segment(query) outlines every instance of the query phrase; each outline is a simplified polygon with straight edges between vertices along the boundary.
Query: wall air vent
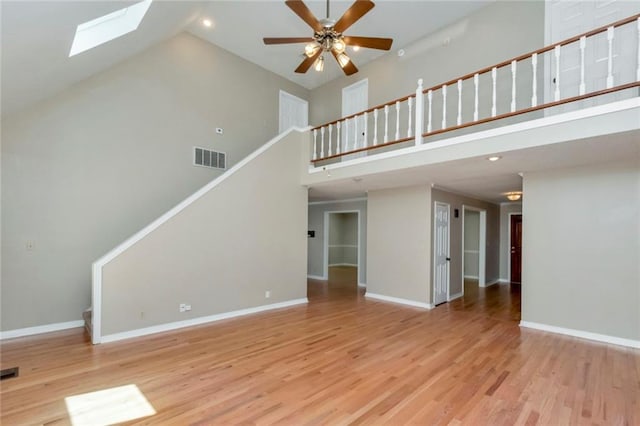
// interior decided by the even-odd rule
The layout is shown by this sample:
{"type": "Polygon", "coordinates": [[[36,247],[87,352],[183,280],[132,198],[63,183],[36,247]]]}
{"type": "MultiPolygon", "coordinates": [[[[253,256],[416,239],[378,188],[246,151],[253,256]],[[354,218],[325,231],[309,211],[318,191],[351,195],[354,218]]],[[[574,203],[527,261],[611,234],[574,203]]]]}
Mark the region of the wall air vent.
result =
{"type": "Polygon", "coordinates": [[[194,147],[194,165],[218,169],[226,170],[226,153],[209,150],[202,148],[198,147],[194,147]]]}

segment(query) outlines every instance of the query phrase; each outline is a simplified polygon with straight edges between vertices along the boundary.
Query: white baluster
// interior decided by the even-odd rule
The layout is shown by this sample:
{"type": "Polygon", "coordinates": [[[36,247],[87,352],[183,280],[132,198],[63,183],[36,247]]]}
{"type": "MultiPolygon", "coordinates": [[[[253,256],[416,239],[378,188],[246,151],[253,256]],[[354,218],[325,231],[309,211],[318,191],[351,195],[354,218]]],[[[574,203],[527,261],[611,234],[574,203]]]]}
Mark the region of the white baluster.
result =
{"type": "Polygon", "coordinates": [[[494,118],[497,114],[496,96],[497,78],[497,69],[495,66],[492,70],[492,105],[491,114],[494,118]]]}
{"type": "Polygon", "coordinates": [[[430,88],[430,90],[428,90],[428,101],[429,107],[428,114],[428,118],[427,133],[431,133],[432,129],[432,106],[433,92],[430,88]]]}
{"type": "Polygon", "coordinates": [[[358,123],[358,117],[356,116],[357,117],[353,117],[354,127],[354,138],[353,149],[355,150],[359,148],[359,142],[358,123]]]}
{"type": "Polygon", "coordinates": [[[443,84],[442,89],[443,106],[442,109],[442,129],[446,129],[446,123],[447,103],[447,86],[443,84]]]}
{"type": "Polygon", "coordinates": [[[400,138],[400,102],[396,101],[396,126],[395,139],[393,140],[399,140],[400,138]]]}
{"type": "Polygon", "coordinates": [[[512,85],[512,95],[511,108],[511,112],[515,112],[516,108],[516,82],[517,64],[515,60],[514,59],[511,63],[512,85]]]}
{"type": "Polygon", "coordinates": [[[314,129],[313,132],[313,140],[314,138],[313,145],[313,154],[312,159],[315,160],[317,159],[317,129],[314,129]]]}
{"type": "Polygon", "coordinates": [[[374,128],[373,145],[376,146],[378,142],[378,137],[377,139],[378,131],[378,109],[375,109],[374,112],[374,128]]]}
{"type": "Polygon", "coordinates": [[[413,97],[409,97],[408,100],[408,126],[407,137],[412,137],[412,114],[413,108],[412,110],[413,97]]]}
{"type": "Polygon", "coordinates": [[[349,135],[350,123],[348,119],[345,119],[345,127],[344,132],[345,142],[344,146],[345,152],[348,152],[349,150],[349,135]]]}
{"type": "Polygon", "coordinates": [[[582,36],[580,39],[580,76],[579,95],[583,95],[586,93],[585,74],[585,56],[586,40],[586,36],[582,36]]]}
{"type": "Polygon", "coordinates": [[[613,69],[613,49],[614,31],[614,27],[612,26],[607,29],[608,51],[608,71],[606,85],[607,88],[612,88],[614,84],[614,79],[612,71],[613,69]]]}
{"type": "Polygon", "coordinates": [[[474,76],[474,89],[475,93],[474,104],[474,121],[477,121],[479,117],[479,113],[478,109],[479,103],[478,93],[479,89],[479,75],[477,72],[474,76]]]}
{"type": "Polygon", "coordinates": [[[537,66],[538,54],[533,52],[532,59],[532,91],[531,106],[533,107],[537,106],[537,66]]]}
{"type": "Polygon", "coordinates": [[[323,158],[324,156],[324,141],[325,127],[322,127],[321,130],[321,140],[320,157],[323,158]]]}
{"type": "Polygon", "coordinates": [[[329,124],[328,129],[328,156],[331,157],[332,155],[332,126],[333,125],[329,124]]]}
{"type": "Polygon", "coordinates": [[[422,134],[424,130],[423,126],[424,116],[424,101],[423,84],[423,80],[419,78],[418,82],[418,86],[416,90],[416,98],[415,117],[416,115],[415,124],[415,145],[422,145],[422,134]]]}
{"type": "Polygon", "coordinates": [[[555,58],[555,88],[554,97],[555,101],[560,101],[560,60],[561,46],[557,45],[554,50],[555,58]]]}
{"type": "Polygon", "coordinates": [[[339,120],[336,125],[337,130],[336,139],[336,154],[341,154],[341,147],[342,143],[341,138],[341,123],[339,120]]]}
{"type": "Polygon", "coordinates": [[[385,123],[384,140],[383,138],[384,143],[387,143],[388,141],[388,121],[389,109],[388,105],[385,105],[384,109],[385,115],[385,123]]]}
{"type": "Polygon", "coordinates": [[[368,114],[366,111],[364,114],[364,120],[363,139],[363,146],[365,149],[368,145],[367,135],[368,131],[368,114]]]}
{"type": "Polygon", "coordinates": [[[637,60],[637,81],[640,81],[640,16],[637,20],[638,44],[637,42],[638,47],[637,60]]]}
{"type": "Polygon", "coordinates": [[[457,121],[457,125],[461,125],[462,121],[462,81],[460,78],[457,83],[458,95],[458,110],[457,121]]]}

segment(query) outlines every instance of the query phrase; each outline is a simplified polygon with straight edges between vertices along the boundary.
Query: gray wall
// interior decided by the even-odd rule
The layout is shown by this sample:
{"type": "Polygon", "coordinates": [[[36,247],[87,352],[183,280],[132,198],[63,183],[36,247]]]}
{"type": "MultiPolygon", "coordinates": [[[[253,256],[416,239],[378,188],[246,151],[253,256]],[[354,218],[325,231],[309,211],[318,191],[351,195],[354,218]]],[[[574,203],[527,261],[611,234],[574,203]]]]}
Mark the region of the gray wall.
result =
{"type": "Polygon", "coordinates": [[[637,157],[632,161],[534,173],[525,173],[523,184],[523,256],[522,295],[522,320],[537,323],[636,340],[640,340],[640,162],[637,157]]]}
{"type": "Polygon", "coordinates": [[[363,200],[342,202],[323,202],[319,203],[315,202],[310,203],[308,207],[308,230],[315,230],[315,238],[308,238],[308,252],[307,271],[308,275],[318,277],[323,277],[324,273],[323,269],[324,261],[324,213],[330,211],[358,211],[360,218],[360,228],[361,232],[359,244],[361,252],[361,267],[358,272],[360,284],[366,284],[367,277],[366,273],[367,263],[367,200],[363,200]]]}
{"type": "Polygon", "coordinates": [[[522,213],[522,202],[516,202],[514,203],[505,203],[500,205],[500,280],[509,281],[510,279],[508,267],[508,263],[510,258],[510,243],[509,238],[510,218],[509,213],[522,213]]]}
{"type": "Polygon", "coordinates": [[[462,268],[462,217],[457,218],[453,217],[454,209],[458,209],[462,212],[462,206],[466,205],[486,210],[487,214],[486,241],[486,255],[485,276],[487,284],[498,280],[499,260],[499,206],[495,204],[467,197],[437,189],[433,189],[432,194],[432,202],[438,201],[450,204],[451,208],[450,235],[450,252],[451,256],[450,269],[450,294],[454,295],[463,291],[462,268]]]}
{"type": "Polygon", "coordinates": [[[465,277],[478,278],[479,270],[479,246],[480,242],[479,238],[480,224],[480,212],[465,209],[463,213],[464,215],[464,233],[463,237],[464,243],[464,257],[463,274],[465,277]]]}
{"type": "Polygon", "coordinates": [[[367,292],[425,303],[431,303],[430,281],[431,259],[431,189],[429,185],[368,191],[368,217],[367,228],[368,232],[367,249],[368,256],[367,263],[367,292]]]}
{"type": "Polygon", "coordinates": [[[192,204],[103,267],[102,331],[104,335],[306,297],[306,228],[307,190],[299,184],[299,166],[307,134],[293,132],[244,166],[192,204]],[[179,303],[192,304],[191,312],[179,313],[179,303]],[[267,289],[272,293],[269,299],[264,296],[267,289]]]}
{"type": "Polygon", "coordinates": [[[8,330],[80,319],[82,311],[90,305],[90,266],[93,261],[153,220],[221,172],[192,166],[192,147],[196,145],[226,151],[231,166],[278,133],[278,95],[280,88],[307,100],[309,92],[228,52],[187,34],[181,34],[85,81],[58,95],[14,116],[2,117],[2,305],[1,330],[8,330]],[[215,127],[224,127],[224,135],[216,135],[215,127]],[[34,242],[34,250],[26,250],[27,241],[34,242]]]}
{"type": "MultiPolygon", "coordinates": [[[[436,40],[435,47],[406,58],[398,58],[397,51],[401,48],[410,49],[406,46],[394,46],[393,50],[375,61],[361,67],[359,72],[355,75],[334,80],[312,91],[310,100],[310,122],[317,125],[339,118],[341,114],[341,92],[343,88],[365,78],[369,78],[369,107],[374,106],[415,92],[418,79],[423,78],[425,88],[435,85],[536,49],[544,46],[544,1],[499,1],[481,9],[456,25],[464,25],[464,32],[452,38],[448,45],[442,47],[441,40],[436,40]]],[[[524,82],[529,71],[525,66],[518,68],[518,73],[524,82]]],[[[532,97],[525,89],[517,91],[524,99],[532,97]]],[[[501,98],[503,93],[508,97],[511,94],[499,87],[501,98]]],[[[501,104],[501,108],[508,108],[508,103],[501,104]]],[[[539,85],[541,96],[543,85],[539,85]]],[[[467,90],[470,95],[473,91],[467,90]]]]}

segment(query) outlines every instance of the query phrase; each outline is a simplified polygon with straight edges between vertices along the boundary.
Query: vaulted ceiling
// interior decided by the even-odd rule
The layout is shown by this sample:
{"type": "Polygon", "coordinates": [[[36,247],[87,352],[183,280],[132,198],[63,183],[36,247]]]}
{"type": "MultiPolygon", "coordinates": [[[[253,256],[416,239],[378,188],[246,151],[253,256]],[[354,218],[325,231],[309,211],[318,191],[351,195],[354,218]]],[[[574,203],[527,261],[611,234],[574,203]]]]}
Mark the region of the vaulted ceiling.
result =
{"type": "MultiPolygon", "coordinates": [[[[183,31],[188,31],[311,90],[343,74],[336,64],[328,63],[323,74],[312,70],[305,74],[297,74],[293,71],[301,61],[303,45],[263,46],[262,37],[312,36],[312,30],[281,1],[154,1],[137,30],[122,37],[70,58],[69,51],[77,25],[136,3],[135,1],[41,1],[1,1],[2,77],[2,115],[10,114],[62,91],[76,83],[183,31]],[[210,19],[214,25],[206,27],[201,24],[204,18],[210,19]]],[[[494,0],[451,1],[447,0],[421,1],[377,0],[374,9],[345,32],[350,35],[358,35],[394,38],[391,54],[486,5],[494,0]]],[[[377,50],[363,49],[349,53],[359,67],[385,53],[377,50]]],[[[339,17],[351,5],[352,1],[331,1],[331,17],[339,17]]],[[[306,2],[313,13],[320,18],[325,16],[326,1],[310,0],[306,2]]]]}

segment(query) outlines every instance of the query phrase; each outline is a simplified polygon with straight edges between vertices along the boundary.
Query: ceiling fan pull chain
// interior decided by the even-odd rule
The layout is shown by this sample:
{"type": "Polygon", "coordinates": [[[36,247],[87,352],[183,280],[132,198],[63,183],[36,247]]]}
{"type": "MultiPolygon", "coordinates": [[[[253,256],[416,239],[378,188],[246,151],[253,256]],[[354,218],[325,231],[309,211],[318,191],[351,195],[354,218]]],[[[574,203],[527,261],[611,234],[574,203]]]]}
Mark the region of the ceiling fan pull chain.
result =
{"type": "Polygon", "coordinates": [[[329,0],[327,0],[326,11],[326,18],[329,19],[330,17],[330,9],[329,0]]]}

